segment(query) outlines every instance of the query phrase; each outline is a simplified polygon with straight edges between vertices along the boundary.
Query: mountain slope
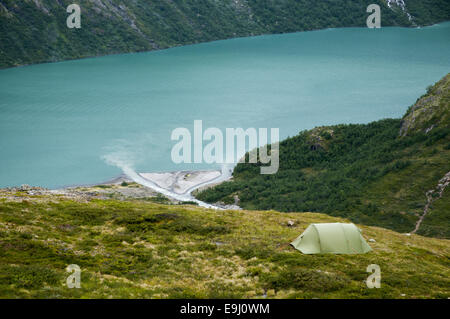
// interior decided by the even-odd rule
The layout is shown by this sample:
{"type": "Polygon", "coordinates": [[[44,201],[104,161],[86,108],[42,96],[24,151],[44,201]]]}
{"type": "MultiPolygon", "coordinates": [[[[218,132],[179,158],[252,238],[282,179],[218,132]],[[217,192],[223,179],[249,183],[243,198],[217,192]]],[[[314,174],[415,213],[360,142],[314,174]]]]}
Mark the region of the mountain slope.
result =
{"type": "Polygon", "coordinates": [[[417,233],[435,237],[450,238],[450,219],[449,190],[439,186],[445,184],[445,176],[450,170],[450,102],[450,74],[433,86],[410,108],[403,119],[387,119],[364,125],[342,125],[316,128],[310,131],[305,131],[280,143],[280,168],[277,174],[267,176],[260,175],[258,164],[237,164],[233,174],[233,180],[202,192],[196,196],[203,201],[233,203],[236,196],[240,199],[240,206],[246,209],[273,209],[286,212],[301,211],[315,211],[348,218],[357,223],[380,226],[403,232],[410,232],[414,230],[428,203],[430,207],[417,233]]]}
{"type": "Polygon", "coordinates": [[[174,46],[234,37],[262,34],[291,32],[333,27],[365,26],[367,15],[366,9],[368,4],[377,3],[382,6],[382,26],[399,25],[403,26],[426,25],[450,19],[450,3],[445,0],[407,0],[405,9],[393,3],[389,9],[384,0],[339,0],[333,1],[285,0],[281,1],[249,0],[198,1],[164,0],[156,1],[84,0],[76,1],[81,7],[81,29],[67,29],[66,22],[68,15],[66,8],[73,0],[26,0],[22,1],[8,0],[0,0],[0,68],[33,63],[46,62],[116,53],[135,52],[166,48],[174,46]],[[412,14],[413,20],[409,19],[407,14],[412,14]]]}
{"type": "Polygon", "coordinates": [[[408,236],[376,227],[360,226],[364,234],[374,251],[360,255],[303,255],[288,245],[311,223],[342,222],[346,220],[321,214],[305,213],[301,214],[251,211],[214,211],[186,205],[165,205],[153,203],[151,198],[142,200],[89,200],[81,196],[78,202],[58,195],[39,194],[34,190],[0,190],[0,298],[244,298],[382,298],[448,298],[450,294],[449,241],[412,235],[408,236]],[[374,263],[381,266],[381,289],[368,289],[365,284],[367,266],[374,263]],[[64,269],[70,264],[77,264],[81,269],[81,289],[68,289],[66,285],[67,274],[64,269]]]}

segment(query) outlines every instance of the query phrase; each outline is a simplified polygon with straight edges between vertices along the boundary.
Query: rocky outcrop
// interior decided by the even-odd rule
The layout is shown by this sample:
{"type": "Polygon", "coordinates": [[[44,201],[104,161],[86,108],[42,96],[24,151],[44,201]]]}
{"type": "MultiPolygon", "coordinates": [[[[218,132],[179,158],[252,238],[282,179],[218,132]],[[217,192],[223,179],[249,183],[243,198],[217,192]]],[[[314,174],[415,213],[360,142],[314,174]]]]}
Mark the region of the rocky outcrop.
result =
{"type": "Polygon", "coordinates": [[[411,135],[417,132],[422,132],[426,134],[438,127],[450,127],[450,72],[441,80],[431,87],[429,87],[427,93],[416,101],[417,102],[412,106],[410,108],[402,120],[402,125],[400,129],[399,135],[404,136],[411,135]]]}
{"type": "Polygon", "coordinates": [[[327,149],[329,144],[332,139],[334,135],[334,129],[331,127],[322,126],[324,127],[317,127],[309,131],[308,140],[309,145],[311,150],[314,151],[321,149],[327,149]]]}

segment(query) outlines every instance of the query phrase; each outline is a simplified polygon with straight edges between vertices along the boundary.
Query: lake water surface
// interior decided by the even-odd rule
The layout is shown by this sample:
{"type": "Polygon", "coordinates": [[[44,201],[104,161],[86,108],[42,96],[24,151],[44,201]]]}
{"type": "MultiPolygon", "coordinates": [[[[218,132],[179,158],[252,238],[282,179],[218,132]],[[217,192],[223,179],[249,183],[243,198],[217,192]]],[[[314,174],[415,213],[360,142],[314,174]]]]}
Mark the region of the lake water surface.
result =
{"type": "Polygon", "coordinates": [[[203,120],[203,127],[280,128],[280,137],[284,138],[316,126],[343,123],[365,123],[387,117],[401,117],[409,106],[432,84],[450,71],[450,22],[420,29],[388,28],[373,30],[362,28],[335,29],[280,35],[273,35],[227,40],[146,53],[118,55],[0,70],[0,187],[26,184],[50,187],[101,182],[121,174],[121,168],[106,164],[105,159],[130,166],[139,171],[149,172],[212,167],[207,165],[173,164],[170,154],[174,142],[170,140],[172,129],[184,126],[192,131],[194,120],[203,120]]]}

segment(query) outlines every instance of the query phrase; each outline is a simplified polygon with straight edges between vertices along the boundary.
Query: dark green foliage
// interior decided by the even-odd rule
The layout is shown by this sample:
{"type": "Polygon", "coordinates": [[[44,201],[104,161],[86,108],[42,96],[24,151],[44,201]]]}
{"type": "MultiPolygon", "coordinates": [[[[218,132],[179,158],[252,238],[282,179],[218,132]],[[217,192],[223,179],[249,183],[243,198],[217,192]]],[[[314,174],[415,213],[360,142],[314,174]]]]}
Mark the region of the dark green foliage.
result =
{"type": "MultiPolygon", "coordinates": [[[[449,227],[448,225],[450,209],[450,188],[446,188],[441,198],[435,200],[431,206],[428,214],[425,219],[424,219],[418,232],[418,234],[425,236],[429,236],[443,238],[449,238],[449,227]]],[[[450,260],[446,261],[449,262],[450,260]]]]}
{"type": "Polygon", "coordinates": [[[280,169],[275,175],[260,175],[259,164],[238,164],[233,172],[234,180],[204,191],[198,194],[196,198],[209,202],[223,201],[238,194],[242,208],[248,209],[271,209],[287,212],[304,211],[321,212],[349,218],[355,222],[386,227],[403,232],[412,231],[417,218],[412,214],[400,214],[401,211],[413,211],[419,213],[425,204],[424,188],[434,183],[449,170],[444,165],[434,168],[438,177],[418,175],[414,182],[424,187],[409,188],[405,182],[390,186],[389,183],[396,180],[394,176],[405,176],[405,181],[414,176],[414,172],[426,171],[427,166],[416,161],[417,157],[421,158],[425,156],[441,158],[447,153],[426,148],[441,143],[448,144],[450,128],[435,129],[428,134],[420,133],[399,139],[400,120],[387,119],[364,125],[341,125],[332,127],[333,137],[328,133],[322,133],[323,148],[311,149],[311,131],[305,131],[280,143],[280,169]],[[393,197],[396,192],[404,188],[405,198],[393,197]]]}
{"type": "Polygon", "coordinates": [[[272,252],[267,248],[258,247],[258,248],[253,245],[249,246],[241,247],[235,250],[236,255],[240,256],[242,258],[247,260],[253,258],[257,258],[264,259],[268,258],[271,254],[272,252]]]}
{"type": "Polygon", "coordinates": [[[38,289],[42,288],[46,285],[56,285],[61,278],[62,277],[53,270],[47,267],[41,265],[21,266],[6,265],[2,265],[0,268],[0,281],[4,284],[13,284],[15,288],[38,289]]]}
{"type": "Polygon", "coordinates": [[[340,220],[321,214],[287,215],[276,212],[218,211],[199,208],[157,204],[145,201],[98,200],[85,202],[68,201],[56,195],[28,198],[20,192],[0,191],[0,297],[5,298],[260,298],[265,294],[269,298],[400,298],[403,293],[412,298],[441,298],[448,295],[448,246],[445,241],[413,235],[409,237],[382,229],[362,226],[364,236],[376,239],[371,253],[358,255],[303,255],[287,244],[312,222],[336,222],[340,220]],[[370,289],[365,288],[366,267],[375,260],[383,270],[382,289],[370,289]],[[81,272],[81,289],[69,289],[66,284],[66,267],[71,264],[79,264],[81,272]],[[79,211],[96,212],[93,219],[79,217],[79,211]],[[286,227],[286,220],[296,220],[295,227],[286,227]],[[31,221],[24,226],[22,219],[31,221]]]}
{"type": "MultiPolygon", "coordinates": [[[[286,212],[305,211],[321,212],[348,218],[357,223],[381,226],[403,232],[413,231],[419,216],[423,214],[427,200],[425,193],[436,188],[438,182],[450,169],[450,143],[449,74],[435,84],[427,89],[427,93],[417,100],[416,104],[410,107],[402,119],[387,119],[363,125],[339,125],[331,127],[319,127],[280,142],[280,169],[275,175],[260,175],[260,164],[238,164],[233,171],[234,180],[199,193],[196,197],[207,202],[229,201],[237,195],[243,208],[250,209],[273,209],[286,212]]],[[[424,235],[450,239],[449,214],[449,195],[446,191],[440,199],[435,191],[435,200],[418,233],[424,235]]]]}
{"type": "Polygon", "coordinates": [[[276,273],[267,273],[262,275],[262,281],[266,283],[267,288],[276,290],[281,289],[288,289],[290,288],[298,290],[306,289],[312,291],[325,292],[338,290],[348,285],[349,280],[344,277],[333,274],[329,274],[313,269],[310,270],[297,267],[290,267],[276,273]]]}
{"type": "Polygon", "coordinates": [[[439,21],[449,20],[450,10],[449,2],[446,0],[410,0],[406,1],[408,9],[410,13],[414,18],[414,22],[418,25],[429,24],[430,19],[435,19],[439,21]]]}
{"type": "Polygon", "coordinates": [[[203,236],[218,234],[224,234],[229,232],[229,227],[217,224],[216,225],[206,224],[200,219],[191,218],[173,213],[161,213],[163,214],[143,215],[137,215],[124,217],[116,219],[116,223],[120,225],[124,225],[129,231],[135,233],[158,232],[164,231],[164,230],[177,233],[186,233],[195,234],[203,236]]]}
{"type": "Polygon", "coordinates": [[[74,1],[68,0],[55,1],[51,0],[27,1],[1,0],[0,5],[0,68],[4,67],[118,53],[137,52],[166,48],[178,45],[260,34],[281,33],[310,30],[332,27],[348,27],[365,26],[367,16],[366,7],[372,3],[379,3],[382,9],[383,26],[396,26],[427,25],[446,20],[450,18],[450,3],[445,0],[406,0],[408,9],[414,17],[413,22],[409,21],[405,13],[397,8],[389,9],[384,0],[322,1],[296,0],[274,1],[260,0],[238,1],[231,0],[215,1],[211,0],[201,1],[192,0],[124,1],[115,0],[99,2],[84,0],[76,1],[81,7],[81,29],[68,29],[66,25],[67,16],[66,7],[74,1]]]}
{"type": "Polygon", "coordinates": [[[194,201],[185,201],[178,203],[181,205],[194,205],[198,206],[198,203],[194,201]]]}

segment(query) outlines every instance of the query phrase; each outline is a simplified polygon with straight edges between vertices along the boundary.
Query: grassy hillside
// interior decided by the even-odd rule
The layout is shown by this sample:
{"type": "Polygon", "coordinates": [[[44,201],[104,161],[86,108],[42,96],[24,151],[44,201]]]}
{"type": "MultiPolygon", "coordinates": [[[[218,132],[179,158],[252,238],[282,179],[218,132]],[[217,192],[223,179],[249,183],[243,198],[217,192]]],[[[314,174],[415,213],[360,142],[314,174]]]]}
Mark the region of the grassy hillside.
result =
{"type": "Polygon", "coordinates": [[[82,0],[76,1],[81,7],[81,29],[68,29],[66,25],[67,14],[66,7],[75,1],[69,0],[25,0],[21,1],[9,0],[0,0],[0,68],[33,63],[45,62],[117,53],[145,51],[170,47],[180,45],[227,38],[272,33],[281,33],[333,27],[364,26],[368,15],[366,9],[368,4],[377,3],[382,7],[382,26],[399,25],[403,26],[426,25],[450,19],[450,3],[445,0],[405,0],[407,6],[405,11],[394,5],[388,9],[385,0],[340,0],[330,1],[290,0],[277,1],[257,0],[224,0],[220,1],[206,0],[164,0],[156,1],[82,0]],[[412,22],[407,18],[407,12],[413,16],[412,22]]]}
{"type": "Polygon", "coordinates": [[[196,196],[203,201],[232,203],[237,195],[240,200],[240,206],[246,209],[273,209],[286,212],[303,211],[313,211],[348,218],[357,223],[380,226],[403,232],[411,232],[422,215],[428,200],[426,193],[432,191],[429,211],[418,231],[419,234],[450,239],[450,191],[445,188],[441,195],[436,189],[450,169],[450,74],[433,86],[410,108],[403,119],[387,119],[364,125],[340,125],[329,127],[319,127],[299,134],[280,143],[280,169],[276,175],[260,175],[258,164],[238,164],[233,172],[233,180],[202,192],[196,196]]]}
{"type": "Polygon", "coordinates": [[[34,191],[0,190],[0,298],[221,298],[225,297],[240,298],[377,298],[448,298],[450,294],[450,241],[413,235],[409,236],[376,227],[361,226],[364,238],[376,240],[369,243],[374,251],[363,255],[304,255],[287,245],[294,239],[312,222],[340,222],[345,220],[315,213],[291,214],[269,211],[214,211],[186,205],[170,205],[154,203],[150,200],[102,200],[81,198],[74,200],[58,195],[36,195],[34,191]],[[68,275],[64,270],[70,263],[81,266],[81,289],[68,289],[64,283],[68,275]],[[365,284],[367,266],[374,263],[381,267],[381,289],[368,289],[365,284]],[[287,226],[290,220],[294,226],[287,226]]]}

